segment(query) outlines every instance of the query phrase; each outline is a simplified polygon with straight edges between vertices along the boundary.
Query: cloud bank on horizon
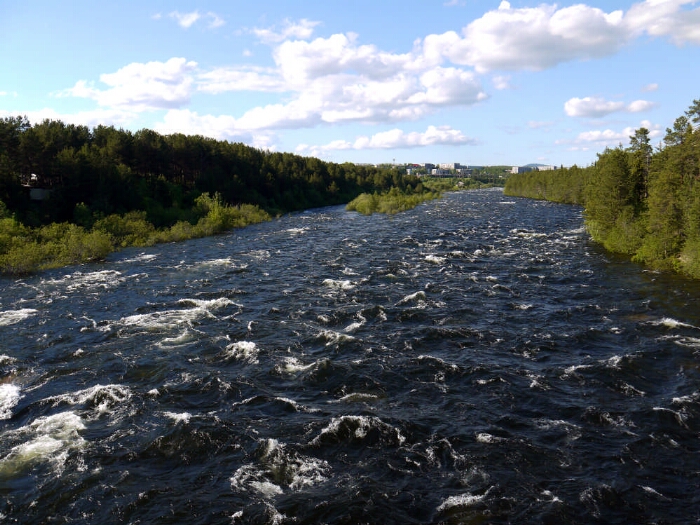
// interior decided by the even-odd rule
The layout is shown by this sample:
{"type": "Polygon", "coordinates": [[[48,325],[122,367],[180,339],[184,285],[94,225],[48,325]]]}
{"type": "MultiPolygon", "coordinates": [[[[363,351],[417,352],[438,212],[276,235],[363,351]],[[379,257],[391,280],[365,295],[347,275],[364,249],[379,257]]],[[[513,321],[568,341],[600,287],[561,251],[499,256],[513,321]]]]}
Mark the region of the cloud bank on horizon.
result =
{"type": "MultiPolygon", "coordinates": [[[[609,11],[587,4],[544,4],[515,6],[504,0],[483,13],[474,5],[492,2],[425,2],[412,6],[414,19],[423,11],[454,29],[420,35],[402,49],[404,31],[428,26],[402,24],[380,33],[354,15],[327,24],[320,11],[318,19],[301,15],[280,1],[261,2],[261,9],[274,4],[278,9],[248,14],[258,20],[270,21],[270,12],[284,14],[268,24],[238,25],[236,11],[223,1],[215,7],[143,14],[141,24],[168,38],[150,41],[139,35],[139,49],[126,49],[122,55],[104,36],[110,51],[105,61],[68,69],[53,78],[45,78],[43,90],[14,79],[11,71],[0,72],[0,117],[25,113],[34,122],[47,118],[91,126],[102,124],[137,129],[148,127],[163,133],[195,134],[340,161],[375,162],[393,158],[434,162],[438,156],[473,164],[589,163],[602,148],[626,143],[636,127],[646,126],[654,139],[699,95],[695,70],[700,42],[700,8],[695,0],[647,0],[609,11]],[[69,84],[55,84],[73,76],[69,84]]],[[[12,50],[0,52],[0,56],[19,50],[22,42],[13,42],[12,50]]],[[[32,57],[25,58],[26,68],[33,68],[32,57]]],[[[22,11],[10,15],[22,21],[22,11]]]]}

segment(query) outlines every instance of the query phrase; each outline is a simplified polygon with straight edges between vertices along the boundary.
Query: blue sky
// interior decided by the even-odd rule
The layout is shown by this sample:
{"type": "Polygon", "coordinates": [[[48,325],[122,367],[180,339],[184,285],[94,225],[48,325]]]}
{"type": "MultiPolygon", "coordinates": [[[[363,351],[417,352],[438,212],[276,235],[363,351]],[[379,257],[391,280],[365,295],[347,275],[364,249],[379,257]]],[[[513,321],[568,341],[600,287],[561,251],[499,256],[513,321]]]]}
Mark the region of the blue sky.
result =
{"type": "Polygon", "coordinates": [[[544,3],[534,0],[305,0],[127,1],[123,2],[0,0],[0,117],[26,114],[33,123],[49,118],[93,127],[101,123],[131,130],[149,128],[165,133],[198,134],[273,150],[316,156],[335,162],[460,162],[467,165],[590,164],[606,146],[628,145],[628,136],[642,125],[650,130],[653,144],[659,144],[666,130],[700,94],[700,0],[603,1],[544,3]]]}

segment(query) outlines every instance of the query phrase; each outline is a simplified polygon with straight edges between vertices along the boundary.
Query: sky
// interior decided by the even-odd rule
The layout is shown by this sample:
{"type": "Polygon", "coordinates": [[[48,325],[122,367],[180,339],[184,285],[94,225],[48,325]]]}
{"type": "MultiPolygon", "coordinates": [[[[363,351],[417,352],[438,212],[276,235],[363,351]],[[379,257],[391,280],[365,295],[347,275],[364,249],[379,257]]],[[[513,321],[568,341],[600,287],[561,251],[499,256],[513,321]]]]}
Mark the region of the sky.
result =
{"type": "Polygon", "coordinates": [[[606,147],[626,146],[635,129],[647,127],[654,145],[660,144],[666,130],[700,95],[700,0],[588,1],[551,3],[529,0],[254,0],[168,1],[0,0],[0,118],[25,114],[33,124],[49,119],[94,127],[101,124],[134,131],[148,127],[162,133],[196,134],[264,149],[318,157],[331,162],[376,163],[460,163],[464,165],[590,165],[606,147]]]}

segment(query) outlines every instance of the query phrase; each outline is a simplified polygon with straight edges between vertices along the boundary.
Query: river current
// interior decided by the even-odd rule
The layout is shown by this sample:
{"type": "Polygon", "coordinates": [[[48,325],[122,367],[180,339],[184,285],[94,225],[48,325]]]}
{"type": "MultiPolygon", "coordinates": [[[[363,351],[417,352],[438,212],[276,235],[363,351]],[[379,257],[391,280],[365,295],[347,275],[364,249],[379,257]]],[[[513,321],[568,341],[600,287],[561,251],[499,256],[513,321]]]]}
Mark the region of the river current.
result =
{"type": "Polygon", "coordinates": [[[336,206],[294,214],[220,236],[115,253],[105,263],[61,269],[18,280],[0,279],[0,523],[265,524],[700,523],[700,284],[655,272],[605,254],[588,239],[579,207],[506,197],[499,189],[454,193],[395,216],[362,216],[336,206]]]}

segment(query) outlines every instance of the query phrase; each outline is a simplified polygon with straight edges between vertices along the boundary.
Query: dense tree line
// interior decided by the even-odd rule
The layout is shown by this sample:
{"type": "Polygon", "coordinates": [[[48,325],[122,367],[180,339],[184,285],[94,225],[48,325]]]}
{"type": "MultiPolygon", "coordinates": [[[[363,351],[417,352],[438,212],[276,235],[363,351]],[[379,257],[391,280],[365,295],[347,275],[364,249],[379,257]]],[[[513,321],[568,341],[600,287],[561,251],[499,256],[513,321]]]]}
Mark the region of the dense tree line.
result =
{"type": "Polygon", "coordinates": [[[651,146],[649,129],[639,128],[631,138],[629,147],[608,148],[597,156],[595,164],[586,168],[573,167],[549,172],[534,172],[512,175],[507,182],[505,189],[506,194],[584,205],[586,226],[592,237],[612,251],[631,255],[633,259],[659,269],[678,271],[695,278],[700,278],[700,100],[695,100],[685,114],[676,119],[672,128],[667,128],[663,140],[656,149],[651,146]]]}
{"type": "Polygon", "coordinates": [[[418,178],[403,175],[397,170],[350,164],[337,164],[287,153],[270,152],[236,143],[180,134],[164,135],[145,129],[134,133],[108,126],[88,128],[49,119],[32,126],[26,117],[0,118],[0,272],[23,273],[43,268],[101,258],[114,249],[203,236],[266,219],[285,212],[348,202],[363,193],[385,192],[392,188],[413,195],[420,184],[418,178]],[[51,190],[47,200],[31,200],[31,189],[51,190]]]}
{"type": "Polygon", "coordinates": [[[96,219],[115,213],[121,214],[137,210],[145,211],[150,222],[157,226],[167,226],[186,216],[198,195],[218,193],[224,202],[233,205],[248,203],[276,213],[347,202],[366,191],[385,191],[395,186],[404,189],[418,184],[416,177],[400,176],[397,171],[351,164],[336,164],[288,153],[270,152],[236,143],[180,134],[163,135],[147,129],[133,132],[100,125],[92,129],[49,119],[32,126],[25,117],[0,118],[0,201],[24,224],[36,225],[75,220],[76,207],[80,206],[80,219],[87,219],[86,210],[96,219]],[[50,204],[34,207],[23,184],[52,189],[50,204]]]}

